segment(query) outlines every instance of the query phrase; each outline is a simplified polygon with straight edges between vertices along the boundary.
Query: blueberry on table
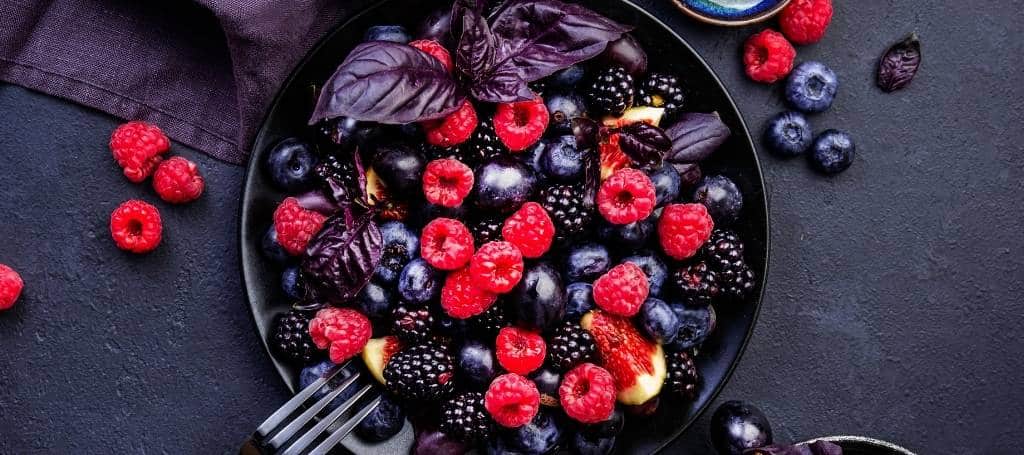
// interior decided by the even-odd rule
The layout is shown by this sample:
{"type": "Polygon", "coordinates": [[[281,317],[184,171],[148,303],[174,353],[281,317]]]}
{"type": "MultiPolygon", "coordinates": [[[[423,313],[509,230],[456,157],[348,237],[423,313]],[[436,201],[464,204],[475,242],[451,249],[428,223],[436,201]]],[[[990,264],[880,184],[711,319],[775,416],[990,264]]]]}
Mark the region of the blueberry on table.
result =
{"type": "Polygon", "coordinates": [[[782,157],[791,157],[803,154],[808,150],[813,139],[812,128],[804,115],[794,111],[788,111],[778,114],[770,119],[764,133],[764,141],[769,152],[782,157]]]}
{"type": "Polygon", "coordinates": [[[795,109],[808,113],[819,113],[828,110],[833,103],[839,84],[836,74],[828,67],[820,62],[814,61],[808,61],[802,63],[793,69],[786,82],[785,95],[787,102],[795,109]]]}
{"type": "Polygon", "coordinates": [[[725,225],[735,222],[739,217],[743,207],[743,196],[736,184],[728,177],[721,175],[704,176],[693,191],[693,201],[704,205],[716,225],[725,225]]]}
{"type": "Polygon", "coordinates": [[[368,442],[379,442],[387,440],[398,433],[404,425],[405,421],[405,413],[399,404],[393,398],[388,395],[383,395],[380,402],[377,407],[373,410],[360,422],[355,431],[357,436],[368,442]]]}
{"type": "Polygon", "coordinates": [[[314,170],[319,160],[312,146],[298,138],[286,138],[275,145],[269,153],[264,164],[264,168],[273,185],[279,189],[288,192],[298,192],[312,187],[315,181],[315,174],[314,170]]]}
{"type": "Polygon", "coordinates": [[[638,321],[641,329],[648,338],[660,344],[671,343],[678,335],[680,326],[680,322],[674,311],[670,308],[668,304],[662,300],[655,298],[648,298],[641,307],[638,316],[638,321]]]}
{"type": "Polygon", "coordinates": [[[811,149],[810,160],[814,168],[823,173],[830,175],[839,173],[847,169],[852,163],[855,156],[856,147],[852,138],[848,133],[833,129],[829,129],[820,134],[815,140],[811,149]]]}
{"type": "Polygon", "coordinates": [[[403,26],[397,25],[379,25],[369,27],[363,37],[363,41],[387,41],[406,44],[412,40],[411,36],[403,26]]]}
{"type": "Polygon", "coordinates": [[[749,403],[733,400],[721,404],[711,418],[710,429],[710,437],[713,444],[720,455],[742,455],[747,449],[759,448],[772,444],[773,440],[772,430],[768,420],[761,410],[749,403]]]}
{"type": "Polygon", "coordinates": [[[609,270],[612,266],[610,253],[604,246],[596,243],[585,243],[587,244],[576,245],[570,249],[566,258],[566,276],[569,281],[592,281],[609,270]]]}

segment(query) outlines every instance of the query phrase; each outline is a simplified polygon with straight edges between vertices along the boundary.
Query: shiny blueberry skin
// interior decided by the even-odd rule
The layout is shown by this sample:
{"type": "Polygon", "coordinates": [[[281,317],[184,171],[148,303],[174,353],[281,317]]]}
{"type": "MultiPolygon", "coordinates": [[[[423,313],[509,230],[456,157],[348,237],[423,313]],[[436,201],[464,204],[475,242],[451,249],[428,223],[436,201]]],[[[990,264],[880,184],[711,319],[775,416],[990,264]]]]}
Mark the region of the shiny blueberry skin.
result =
{"type": "Polygon", "coordinates": [[[567,297],[566,312],[565,319],[573,321],[578,321],[588,312],[594,308],[595,304],[593,300],[593,288],[590,283],[578,282],[569,285],[566,289],[567,297]]]}
{"type": "Polygon", "coordinates": [[[410,147],[403,145],[389,145],[378,148],[372,163],[373,168],[387,187],[390,194],[401,197],[413,194],[417,191],[422,192],[422,185],[421,181],[426,164],[426,160],[421,154],[410,147]]]}
{"type": "Polygon", "coordinates": [[[633,255],[623,258],[622,262],[630,262],[635,264],[641,268],[648,279],[649,289],[649,295],[653,297],[660,296],[665,282],[668,276],[668,269],[666,265],[657,254],[649,250],[642,250],[633,255]]]}
{"type": "Polygon", "coordinates": [[[394,284],[402,270],[408,263],[418,255],[420,247],[419,237],[406,225],[397,221],[392,221],[381,224],[380,229],[383,245],[381,259],[373,277],[382,283],[394,284]]]}
{"type": "Polygon", "coordinates": [[[519,154],[519,159],[529,167],[534,173],[539,183],[546,182],[547,178],[542,167],[542,161],[546,148],[552,143],[551,139],[543,138],[529,149],[519,154]]]}
{"type": "Polygon", "coordinates": [[[856,149],[854,141],[848,133],[830,128],[820,134],[813,143],[809,157],[814,168],[822,173],[830,175],[839,173],[849,168],[854,159],[856,149]]]}
{"type": "Polygon", "coordinates": [[[377,407],[368,414],[365,419],[360,422],[356,429],[356,433],[359,437],[368,442],[380,442],[389,439],[400,431],[404,425],[405,421],[405,413],[397,401],[388,395],[383,395],[380,402],[377,407]]]}
{"type": "Polygon", "coordinates": [[[549,88],[564,91],[568,91],[576,87],[579,82],[585,77],[585,70],[581,65],[576,64],[556,72],[546,79],[549,88]]]}
{"type": "Polygon", "coordinates": [[[485,343],[473,340],[467,340],[461,347],[458,353],[456,365],[456,373],[465,386],[479,390],[485,390],[499,371],[493,350],[485,343]]]}
{"type": "Polygon", "coordinates": [[[557,94],[547,97],[545,104],[549,113],[549,127],[546,133],[557,135],[568,135],[572,134],[571,119],[584,116],[586,112],[586,107],[583,100],[580,96],[573,94],[557,94]]]}
{"type": "Polygon", "coordinates": [[[547,396],[557,400],[559,396],[558,391],[561,379],[561,374],[556,370],[547,365],[531,374],[529,377],[536,385],[539,393],[543,396],[547,396]]]}
{"type": "MultiPolygon", "coordinates": [[[[299,384],[302,389],[307,387],[318,379],[329,374],[336,365],[329,360],[325,360],[317,364],[312,365],[302,369],[299,376],[299,384]]],[[[323,387],[313,395],[313,399],[319,399],[326,395],[332,390],[353,374],[351,365],[333,377],[326,387],[323,387]]],[[[366,381],[357,380],[355,384],[349,386],[332,401],[328,407],[332,409],[337,407],[353,396],[366,381]]]]}
{"type": "Polygon", "coordinates": [[[542,330],[549,328],[561,321],[565,317],[566,303],[566,295],[560,275],[551,265],[541,262],[526,267],[519,283],[508,295],[509,299],[517,304],[510,306],[513,319],[524,328],[542,330]]]}
{"type": "Polygon", "coordinates": [[[561,137],[549,143],[544,149],[540,157],[540,165],[544,175],[555,181],[568,182],[579,180],[583,176],[584,166],[583,153],[576,148],[576,138],[570,135],[561,137]]]}
{"type": "Polygon", "coordinates": [[[743,207],[743,196],[736,184],[728,177],[721,175],[704,176],[693,192],[692,201],[704,204],[716,225],[725,225],[735,222],[739,217],[743,207]]]}
{"type": "Polygon", "coordinates": [[[827,111],[832,104],[839,86],[839,82],[835,73],[827,66],[820,62],[814,61],[806,61],[795,67],[788,77],[785,88],[785,97],[788,103],[795,109],[808,113],[817,113],[827,111]]]}
{"type": "Polygon", "coordinates": [[[277,240],[277,233],[274,225],[270,225],[261,240],[261,249],[264,256],[269,259],[277,263],[282,264],[288,261],[290,257],[277,240]]]}
{"type": "Polygon", "coordinates": [[[397,25],[379,25],[369,27],[363,37],[363,41],[387,41],[405,44],[411,41],[411,36],[403,26],[397,25]]]}
{"type": "Polygon", "coordinates": [[[492,159],[478,167],[475,172],[474,199],[478,208],[485,210],[508,213],[517,209],[532,196],[537,185],[537,178],[532,170],[525,164],[510,156],[503,156],[492,159]]]}
{"type": "Polygon", "coordinates": [[[356,297],[354,304],[356,308],[369,318],[379,320],[384,318],[391,314],[394,300],[390,290],[373,279],[364,287],[356,297]]]}
{"type": "Polygon", "coordinates": [[[299,269],[297,265],[292,265],[283,270],[281,278],[281,287],[286,296],[293,300],[298,300],[304,297],[304,290],[301,283],[299,269]]]}
{"type": "Polygon", "coordinates": [[[576,245],[571,249],[566,257],[566,276],[568,280],[573,282],[580,281],[592,281],[599,277],[610,269],[612,260],[608,249],[602,245],[595,243],[585,243],[587,244],[576,245]]]}
{"type": "Polygon", "coordinates": [[[746,450],[771,445],[773,441],[773,434],[769,421],[762,411],[752,404],[736,400],[726,402],[719,406],[712,416],[710,424],[710,438],[713,445],[720,455],[742,455],[746,450]]]}
{"type": "Polygon", "coordinates": [[[811,126],[804,115],[795,111],[786,111],[778,114],[768,121],[764,134],[764,141],[769,151],[776,155],[783,157],[791,157],[803,154],[808,150],[813,138],[811,126]]]}
{"type": "Polygon", "coordinates": [[[677,336],[679,331],[680,325],[679,319],[666,302],[656,298],[648,298],[641,307],[638,316],[637,320],[642,331],[652,340],[662,344],[671,343],[677,336]]]}
{"type": "Polygon", "coordinates": [[[661,206],[676,200],[679,195],[680,189],[682,185],[682,179],[678,172],[671,164],[666,164],[648,173],[656,191],[656,205],[661,206]]]}
{"type": "Polygon", "coordinates": [[[598,228],[598,236],[604,243],[623,250],[632,250],[644,246],[652,236],[656,229],[657,220],[657,216],[653,215],[646,219],[623,225],[613,225],[603,221],[598,228]]]}
{"type": "Polygon", "coordinates": [[[503,434],[506,449],[514,453],[537,455],[549,453],[560,444],[564,436],[563,423],[558,418],[555,412],[542,408],[530,423],[514,429],[507,429],[503,434]]]}
{"type": "Polygon", "coordinates": [[[715,318],[710,307],[701,307],[691,306],[680,303],[671,303],[670,308],[677,316],[679,324],[679,331],[673,342],[666,344],[665,348],[670,351],[683,351],[702,344],[714,328],[715,318]]]}
{"type": "Polygon", "coordinates": [[[264,168],[273,185],[279,189],[288,192],[298,192],[312,187],[316,176],[314,170],[319,161],[313,147],[307,143],[296,138],[286,138],[273,147],[264,163],[264,168]]]}
{"type": "Polygon", "coordinates": [[[402,271],[399,277],[397,288],[401,296],[408,301],[414,303],[426,303],[434,299],[439,295],[443,279],[442,273],[432,267],[423,258],[418,258],[409,262],[402,271]]]}
{"type": "Polygon", "coordinates": [[[582,433],[576,433],[573,440],[573,447],[578,455],[603,455],[610,454],[615,444],[616,436],[593,436],[582,433]]]}

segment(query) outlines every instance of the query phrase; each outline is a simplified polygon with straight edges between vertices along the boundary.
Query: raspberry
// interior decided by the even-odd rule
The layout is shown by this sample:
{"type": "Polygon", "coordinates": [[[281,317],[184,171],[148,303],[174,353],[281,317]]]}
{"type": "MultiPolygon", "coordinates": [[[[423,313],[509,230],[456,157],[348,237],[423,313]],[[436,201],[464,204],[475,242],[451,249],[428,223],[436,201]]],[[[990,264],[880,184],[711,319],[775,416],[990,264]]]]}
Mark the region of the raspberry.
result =
{"type": "Polygon", "coordinates": [[[546,354],[546,345],[543,338],[540,334],[514,327],[505,327],[500,330],[495,341],[496,356],[500,365],[507,370],[513,373],[525,375],[537,369],[543,364],[546,354]]]}
{"type": "Polygon", "coordinates": [[[693,256],[710,237],[714,224],[704,204],[672,204],[665,207],[658,224],[658,233],[661,245],[666,254],[675,259],[682,260],[693,256]]]}
{"type": "Polygon", "coordinates": [[[597,195],[598,210],[606,220],[614,224],[628,224],[647,218],[654,209],[656,202],[656,195],[655,188],[649,177],[640,170],[625,168],[617,171],[610,177],[602,183],[597,195]]]}
{"type": "Polygon", "coordinates": [[[438,41],[425,39],[410,42],[409,45],[422,51],[430,55],[439,61],[450,73],[453,68],[452,60],[449,52],[438,41]]]}
{"type": "Polygon", "coordinates": [[[542,256],[550,247],[553,241],[555,233],[554,224],[542,206],[535,202],[527,202],[505,221],[502,231],[503,238],[517,247],[525,258],[537,258],[542,256]]]}
{"type": "Polygon", "coordinates": [[[197,168],[196,164],[182,157],[175,156],[160,163],[153,175],[153,187],[163,201],[177,205],[197,200],[204,190],[204,181],[197,168]]]}
{"type": "Polygon", "coordinates": [[[649,283],[646,276],[641,268],[632,262],[625,262],[614,267],[596,280],[593,284],[593,298],[598,307],[612,314],[629,317],[635,315],[649,295],[649,283]]]}
{"type": "Polygon", "coordinates": [[[466,319],[484,312],[490,308],[497,300],[497,295],[475,285],[468,267],[450,273],[447,277],[441,291],[441,305],[447,314],[456,319],[466,319]]]}
{"type": "Polygon", "coordinates": [[[524,268],[523,257],[519,249],[509,242],[498,241],[486,243],[477,250],[470,262],[470,271],[474,284],[488,291],[496,293],[506,293],[512,290],[518,283],[522,277],[524,268]]]}
{"type": "Polygon", "coordinates": [[[10,309],[18,299],[23,288],[23,282],[19,274],[7,265],[0,264],[0,311],[10,309]]]}
{"type": "Polygon", "coordinates": [[[341,363],[360,353],[371,336],[371,328],[370,321],[361,313],[353,309],[329,307],[319,311],[309,324],[309,333],[315,345],[320,349],[328,349],[329,359],[335,363],[341,363]]]}
{"type": "Polygon", "coordinates": [[[467,264],[474,253],[473,238],[467,227],[457,220],[448,218],[435,218],[422,229],[420,244],[421,255],[430,265],[442,270],[455,270],[461,268],[467,264]]]}
{"type": "Polygon", "coordinates": [[[474,176],[472,170],[466,165],[456,159],[441,159],[432,161],[426,166],[423,177],[423,189],[425,197],[428,202],[446,207],[458,207],[471,191],[474,183],[474,176]]]}
{"type": "Polygon", "coordinates": [[[782,32],[793,44],[804,45],[815,43],[822,39],[832,18],[833,10],[831,0],[793,0],[784,8],[779,17],[779,21],[782,32]]]}
{"type": "Polygon", "coordinates": [[[746,42],[744,49],[744,61],[748,77],[755,81],[766,83],[773,83],[785,77],[792,69],[796,51],[783,35],[771,29],[767,29],[759,33],[752,35],[746,42]]]}
{"type": "Polygon", "coordinates": [[[129,200],[124,202],[111,213],[110,226],[111,234],[118,248],[135,253],[146,253],[156,248],[160,243],[162,236],[162,222],[158,209],[151,204],[138,200],[129,200]]]}
{"type": "Polygon", "coordinates": [[[157,126],[141,121],[132,121],[121,125],[112,133],[109,145],[115,160],[123,170],[124,175],[131,181],[135,183],[141,182],[150,176],[162,159],[161,155],[167,152],[171,146],[169,140],[157,126]]]}
{"type": "Polygon", "coordinates": [[[492,381],[485,395],[484,402],[485,407],[495,421],[505,427],[514,428],[522,426],[528,423],[535,417],[539,410],[540,395],[535,384],[526,378],[517,374],[512,373],[499,376],[492,381]]]}
{"type": "Polygon", "coordinates": [[[569,417],[586,424],[602,422],[608,420],[614,411],[616,396],[615,380],[607,370],[591,363],[584,363],[571,370],[564,376],[559,389],[559,397],[563,409],[569,417]]]}
{"type": "Polygon", "coordinates": [[[549,123],[549,114],[543,100],[539,97],[534,100],[499,104],[496,109],[493,122],[496,134],[501,141],[512,152],[522,151],[528,148],[540,139],[549,123]]]}
{"type": "Polygon", "coordinates": [[[276,209],[273,216],[274,224],[278,237],[278,241],[288,254],[298,256],[304,252],[308,243],[320,230],[326,219],[324,215],[316,211],[303,208],[295,197],[287,197],[276,209]]]}
{"type": "Polygon", "coordinates": [[[467,141],[472,135],[478,124],[478,117],[472,105],[467,99],[458,110],[441,119],[426,121],[422,123],[424,129],[427,142],[432,145],[442,147],[452,147],[467,141]]]}

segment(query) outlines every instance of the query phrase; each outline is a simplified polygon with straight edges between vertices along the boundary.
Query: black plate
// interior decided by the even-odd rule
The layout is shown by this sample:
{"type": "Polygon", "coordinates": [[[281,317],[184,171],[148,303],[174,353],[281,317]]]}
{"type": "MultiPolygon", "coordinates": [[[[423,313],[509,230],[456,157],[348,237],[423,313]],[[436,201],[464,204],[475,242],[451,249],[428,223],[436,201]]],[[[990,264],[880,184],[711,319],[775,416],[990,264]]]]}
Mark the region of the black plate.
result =
{"type": "MultiPolygon", "coordinates": [[[[705,382],[697,401],[685,406],[663,404],[655,417],[647,419],[631,418],[617,444],[619,453],[649,453],[665,446],[685,430],[717,395],[735,367],[751,335],[758,313],[766,273],[769,241],[768,208],[761,171],[749,133],[734,103],[717,77],[700,56],[679,36],[661,22],[634,4],[623,0],[588,0],[587,6],[620,22],[637,26],[634,33],[651,57],[651,69],[666,71],[682,76],[691,94],[689,110],[717,111],[733,131],[732,138],[704,166],[709,172],[727,174],[740,186],[746,200],[743,218],[737,229],[746,242],[747,259],[759,278],[754,300],[741,306],[717,307],[719,319],[718,329],[705,345],[697,361],[705,382]]],[[[255,142],[242,195],[240,234],[241,258],[244,284],[260,337],[265,341],[274,316],[288,308],[285,298],[279,288],[279,268],[261,257],[259,244],[277,204],[285,195],[273,189],[259,166],[270,147],[283,138],[308,133],[307,121],[313,102],[310,86],[325,81],[370,25],[409,22],[403,25],[411,26],[437,3],[412,0],[384,0],[342,25],[308,55],[279,92],[268,113],[255,142]]],[[[298,370],[270,357],[290,390],[295,391],[298,370]]],[[[350,436],[345,445],[358,452],[370,452],[350,436]]]]}

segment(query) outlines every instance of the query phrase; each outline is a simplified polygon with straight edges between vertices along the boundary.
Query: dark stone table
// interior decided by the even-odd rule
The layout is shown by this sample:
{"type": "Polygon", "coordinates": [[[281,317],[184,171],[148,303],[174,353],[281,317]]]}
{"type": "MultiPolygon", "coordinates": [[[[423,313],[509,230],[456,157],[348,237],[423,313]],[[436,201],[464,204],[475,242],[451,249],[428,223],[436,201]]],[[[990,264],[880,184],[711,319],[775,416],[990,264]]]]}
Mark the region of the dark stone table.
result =
{"type": "MultiPolygon", "coordinates": [[[[833,110],[812,119],[817,130],[833,127],[849,130],[856,138],[859,153],[853,167],[835,179],[817,176],[802,162],[763,158],[771,202],[773,246],[769,283],[760,320],[748,351],[721,397],[756,401],[772,419],[779,440],[798,440],[826,434],[863,434],[896,441],[925,454],[1019,454],[1020,424],[1024,419],[1022,272],[1024,196],[1024,81],[1019,68],[1024,50],[1023,2],[901,1],[837,3],[836,19],[823,43],[799,49],[800,59],[821,59],[838,71],[843,84],[833,110]],[[924,44],[924,69],[908,90],[885,96],[873,86],[873,69],[880,51],[910,31],[918,31],[924,44]]],[[[157,199],[150,186],[134,186],[121,177],[104,144],[119,119],[13,86],[0,86],[0,260],[21,271],[27,287],[17,309],[0,314],[0,453],[233,453],[239,440],[288,396],[261,348],[241,290],[237,241],[238,193],[244,171],[175,144],[173,151],[198,162],[209,184],[201,201],[181,208],[158,204],[165,219],[165,241],[149,256],[126,255],[115,248],[107,227],[110,211],[126,198],[157,199]]],[[[749,83],[742,74],[738,49],[754,28],[727,30],[697,25],[660,3],[654,8],[702,52],[730,88],[752,128],[759,132],[765,119],[782,108],[777,89],[749,83]]],[[[707,414],[670,452],[706,453],[707,414]]]]}

